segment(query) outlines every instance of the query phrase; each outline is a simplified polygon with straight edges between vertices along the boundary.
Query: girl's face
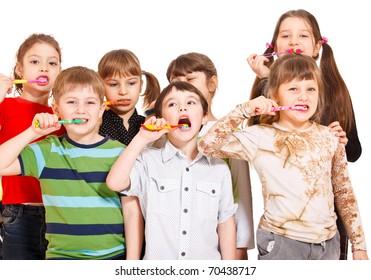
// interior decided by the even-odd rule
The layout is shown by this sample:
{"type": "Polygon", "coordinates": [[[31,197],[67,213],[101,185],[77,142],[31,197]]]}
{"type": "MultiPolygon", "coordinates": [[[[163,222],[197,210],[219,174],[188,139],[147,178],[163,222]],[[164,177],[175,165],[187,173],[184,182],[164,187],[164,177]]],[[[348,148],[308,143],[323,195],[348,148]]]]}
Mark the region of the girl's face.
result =
{"type": "Polygon", "coordinates": [[[302,54],[313,57],[318,55],[321,46],[321,42],[315,42],[312,31],[309,25],[303,20],[299,18],[294,17],[290,17],[283,20],[280,27],[277,39],[275,46],[277,52],[284,52],[290,49],[300,49],[302,52],[302,54]]]}
{"type": "Polygon", "coordinates": [[[171,124],[188,124],[188,128],[184,129],[176,129],[172,130],[168,133],[169,137],[174,145],[174,141],[187,142],[196,137],[197,138],[201,126],[207,124],[207,116],[204,117],[203,110],[199,96],[196,93],[187,91],[183,92],[173,88],[171,92],[164,98],[162,105],[162,117],[167,120],[171,124]]]}
{"type": "Polygon", "coordinates": [[[86,87],[81,88],[77,88],[71,91],[62,94],[58,103],[59,104],[53,104],[54,113],[58,115],[60,119],[67,120],[81,119],[86,122],[79,124],[66,124],[65,127],[71,139],[82,144],[88,144],[97,142],[101,138],[98,134],[99,127],[104,109],[99,98],[98,94],[94,92],[92,88],[86,87]]]}
{"type": "Polygon", "coordinates": [[[33,79],[37,79],[41,78],[46,79],[46,82],[31,83],[27,83],[23,85],[23,91],[28,92],[40,91],[43,93],[49,93],[52,89],[54,85],[55,80],[57,76],[61,71],[60,58],[58,53],[55,48],[45,43],[36,43],[26,52],[21,63],[17,63],[16,68],[16,72],[21,78],[26,80],[33,79]]]}
{"type": "Polygon", "coordinates": [[[292,80],[292,81],[281,84],[278,89],[278,93],[276,96],[279,105],[290,106],[306,106],[307,110],[297,111],[280,111],[280,118],[278,122],[281,125],[287,128],[296,129],[304,129],[310,126],[312,124],[309,120],[314,114],[317,108],[319,95],[318,89],[318,85],[316,80],[292,80]]]}
{"type": "Polygon", "coordinates": [[[203,95],[208,102],[210,105],[213,97],[213,92],[215,92],[216,86],[215,82],[213,78],[215,77],[212,77],[209,81],[205,73],[200,71],[196,71],[194,72],[188,73],[183,76],[171,77],[171,81],[169,82],[178,81],[184,81],[190,83],[196,87],[203,95]]]}
{"type": "Polygon", "coordinates": [[[105,87],[106,91],[106,99],[110,101],[120,101],[122,102],[129,101],[131,105],[119,105],[111,106],[110,109],[118,115],[132,114],[139,99],[140,94],[142,89],[142,81],[140,76],[134,76],[120,77],[119,75],[115,75],[115,76],[104,79],[105,87]]]}

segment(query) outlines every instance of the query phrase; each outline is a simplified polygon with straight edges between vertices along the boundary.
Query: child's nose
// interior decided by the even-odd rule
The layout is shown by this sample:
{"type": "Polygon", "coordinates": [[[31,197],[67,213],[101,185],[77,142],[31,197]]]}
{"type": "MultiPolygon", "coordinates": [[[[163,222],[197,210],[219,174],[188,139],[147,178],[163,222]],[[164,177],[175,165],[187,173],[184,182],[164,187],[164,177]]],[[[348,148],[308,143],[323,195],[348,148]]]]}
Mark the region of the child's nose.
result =
{"type": "Polygon", "coordinates": [[[47,63],[40,63],[40,72],[44,72],[48,71],[47,63]]]}

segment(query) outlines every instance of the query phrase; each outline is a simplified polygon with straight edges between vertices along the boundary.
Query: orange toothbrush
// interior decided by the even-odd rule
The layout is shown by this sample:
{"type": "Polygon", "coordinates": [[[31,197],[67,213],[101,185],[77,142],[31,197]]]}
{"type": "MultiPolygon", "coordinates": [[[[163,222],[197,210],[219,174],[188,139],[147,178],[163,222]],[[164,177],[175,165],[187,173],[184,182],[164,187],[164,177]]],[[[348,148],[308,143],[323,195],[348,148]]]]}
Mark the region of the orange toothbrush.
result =
{"type": "Polygon", "coordinates": [[[159,127],[155,128],[153,124],[143,124],[140,126],[148,130],[154,131],[158,131],[164,129],[168,129],[179,128],[188,127],[188,124],[169,125],[165,125],[164,127],[159,127]]]}

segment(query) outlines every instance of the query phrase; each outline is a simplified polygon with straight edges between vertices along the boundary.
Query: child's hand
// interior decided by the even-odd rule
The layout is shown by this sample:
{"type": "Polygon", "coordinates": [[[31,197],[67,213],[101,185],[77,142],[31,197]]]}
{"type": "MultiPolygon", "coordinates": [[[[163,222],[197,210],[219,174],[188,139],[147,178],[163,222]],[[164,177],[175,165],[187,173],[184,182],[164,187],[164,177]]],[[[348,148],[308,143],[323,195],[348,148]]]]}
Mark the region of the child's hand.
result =
{"type": "Polygon", "coordinates": [[[357,250],[359,251],[353,251],[353,260],[367,260],[369,259],[367,253],[367,251],[357,250]]]}
{"type": "Polygon", "coordinates": [[[162,118],[157,119],[154,115],[146,120],[144,124],[147,125],[152,125],[154,126],[155,130],[149,130],[145,128],[141,128],[139,132],[139,134],[149,142],[149,143],[157,140],[164,134],[169,132],[169,129],[167,129],[163,128],[164,126],[168,124],[166,120],[162,118]],[[156,130],[156,128],[161,128],[163,129],[157,130],[156,130]]]}
{"type": "Polygon", "coordinates": [[[336,137],[338,137],[340,143],[343,143],[345,146],[348,142],[348,138],[346,136],[346,132],[344,131],[343,130],[338,121],[334,121],[336,122],[333,122],[328,126],[330,130],[330,132],[333,132],[336,137]]]}
{"type": "Polygon", "coordinates": [[[267,57],[255,54],[251,54],[247,59],[248,63],[252,69],[260,79],[268,77],[270,73],[270,69],[264,64],[270,60],[267,57]]]}
{"type": "Polygon", "coordinates": [[[12,80],[8,77],[2,74],[0,74],[0,102],[1,104],[4,99],[6,94],[8,94],[12,92],[13,85],[12,80]]]}
{"type": "Polygon", "coordinates": [[[34,132],[39,135],[42,136],[49,134],[59,129],[60,129],[61,125],[58,121],[58,116],[54,114],[44,113],[38,113],[40,114],[36,114],[32,122],[31,126],[34,132]]]}
{"type": "Polygon", "coordinates": [[[267,98],[263,96],[260,96],[256,98],[249,101],[248,100],[248,104],[253,111],[254,111],[256,115],[260,115],[264,114],[275,115],[275,112],[272,112],[272,107],[276,108],[279,106],[278,105],[274,100],[270,99],[267,98]]]}

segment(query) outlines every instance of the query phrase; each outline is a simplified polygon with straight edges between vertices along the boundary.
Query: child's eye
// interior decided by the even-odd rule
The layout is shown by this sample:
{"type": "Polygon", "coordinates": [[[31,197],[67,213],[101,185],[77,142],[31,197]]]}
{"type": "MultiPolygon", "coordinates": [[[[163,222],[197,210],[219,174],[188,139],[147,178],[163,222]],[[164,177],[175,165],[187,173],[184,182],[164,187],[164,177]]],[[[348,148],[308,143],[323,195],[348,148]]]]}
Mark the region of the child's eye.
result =
{"type": "Polygon", "coordinates": [[[88,101],[87,104],[92,105],[96,104],[96,102],[94,101],[88,101]]]}
{"type": "Polygon", "coordinates": [[[294,93],[298,93],[298,89],[294,87],[290,88],[289,87],[289,91],[294,93]]]}
{"type": "Polygon", "coordinates": [[[312,93],[317,91],[316,88],[312,87],[313,88],[308,88],[308,90],[307,91],[312,93]]]}
{"type": "Polygon", "coordinates": [[[309,37],[307,34],[303,34],[301,35],[299,36],[305,38],[309,37]]]}
{"type": "Polygon", "coordinates": [[[71,100],[66,102],[68,104],[76,104],[76,102],[71,100]]]}
{"type": "Polygon", "coordinates": [[[49,62],[50,65],[54,66],[58,66],[58,63],[56,62],[49,62]]]}
{"type": "Polygon", "coordinates": [[[173,107],[177,105],[175,102],[171,102],[173,103],[169,103],[168,106],[169,107],[173,107]]]}
{"type": "Polygon", "coordinates": [[[133,86],[137,84],[137,81],[132,81],[128,83],[130,84],[128,85],[133,86]]]}
{"type": "Polygon", "coordinates": [[[188,101],[187,104],[189,105],[193,105],[197,103],[194,101],[188,101]]]}
{"type": "Polygon", "coordinates": [[[30,63],[32,64],[36,64],[40,61],[36,60],[31,60],[30,63]]]}
{"type": "Polygon", "coordinates": [[[111,87],[116,87],[119,85],[116,83],[108,83],[108,86],[111,87]]]}

